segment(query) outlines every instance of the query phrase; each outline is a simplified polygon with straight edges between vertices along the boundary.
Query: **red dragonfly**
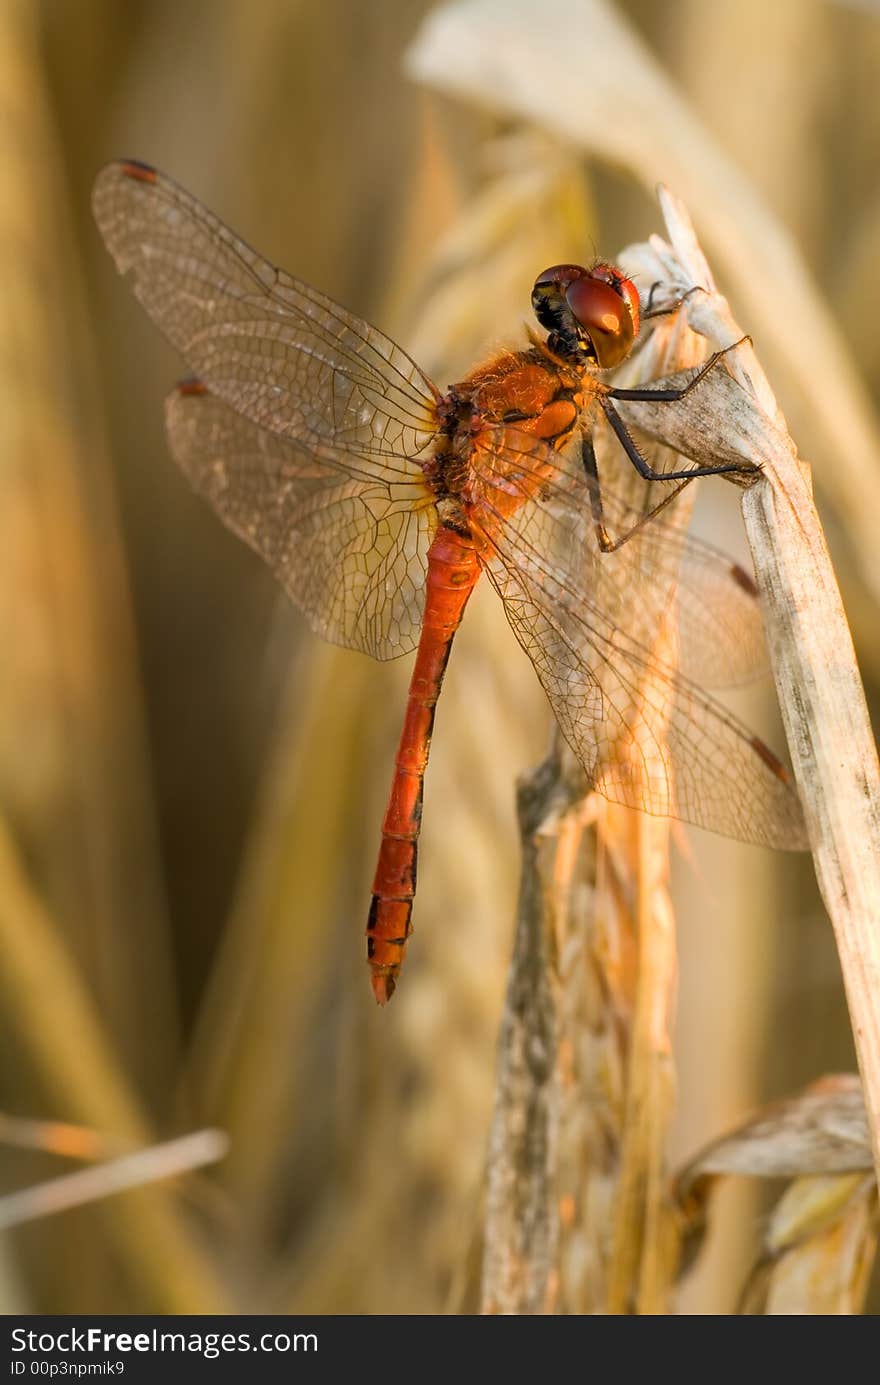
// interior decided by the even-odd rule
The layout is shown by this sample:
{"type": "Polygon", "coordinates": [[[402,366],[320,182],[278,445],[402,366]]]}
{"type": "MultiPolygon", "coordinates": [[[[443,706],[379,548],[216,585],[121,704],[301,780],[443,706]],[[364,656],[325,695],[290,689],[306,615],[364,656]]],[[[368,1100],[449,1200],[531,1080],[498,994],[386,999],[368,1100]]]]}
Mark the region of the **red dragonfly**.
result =
{"type": "Polygon", "coordinates": [[[443,394],[395,342],[309,286],[271,265],[172,180],[140,162],[116,162],[100,172],[92,195],[96,221],[120,271],[133,270],[135,294],[197,376],[177,386],[166,403],[172,455],[223,520],[267,561],[317,634],[383,660],[417,649],[382,837],[366,932],[373,993],[384,1004],[395,988],[411,926],[423,786],[435,711],[451,644],[471,592],[484,571],[501,596],[509,623],[532,661],[561,728],[592,782],[609,799],[749,841],[792,850],[806,845],[800,806],[786,771],[770,750],[701,686],[735,680],[742,662],[741,635],[754,626],[754,585],[742,570],[714,551],[600,492],[592,436],[596,419],[605,418],[642,477],[670,481],[737,469],[727,465],[656,473],[641,454],[614,406],[614,399],[679,398],[715,364],[714,357],[682,389],[622,390],[598,378],[628,355],[639,331],[639,298],[635,285],[611,264],[553,266],[537,277],[531,303],[547,337],[496,356],[443,394]],[[674,604],[682,654],[675,668],[657,652],[657,635],[674,604]],[[609,538],[608,522],[633,539],[623,548],[609,538]]]}

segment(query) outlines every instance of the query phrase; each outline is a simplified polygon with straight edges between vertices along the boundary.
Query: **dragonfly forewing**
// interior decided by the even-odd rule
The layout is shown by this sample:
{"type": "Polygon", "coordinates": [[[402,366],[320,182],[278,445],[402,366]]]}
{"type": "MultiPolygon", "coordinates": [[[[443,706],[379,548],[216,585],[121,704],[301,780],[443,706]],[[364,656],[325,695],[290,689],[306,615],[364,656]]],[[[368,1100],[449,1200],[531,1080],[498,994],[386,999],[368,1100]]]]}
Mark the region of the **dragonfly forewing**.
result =
{"type": "Polygon", "coordinates": [[[146,166],[118,161],[101,170],[93,191],[94,218],[121,272],[132,271],[136,296],[198,377],[223,401],[258,425],[304,445],[325,461],[338,463],[364,480],[413,477],[431,451],[437,431],[435,387],[396,343],[313,288],[269,263],[174,181],[146,166]]]}

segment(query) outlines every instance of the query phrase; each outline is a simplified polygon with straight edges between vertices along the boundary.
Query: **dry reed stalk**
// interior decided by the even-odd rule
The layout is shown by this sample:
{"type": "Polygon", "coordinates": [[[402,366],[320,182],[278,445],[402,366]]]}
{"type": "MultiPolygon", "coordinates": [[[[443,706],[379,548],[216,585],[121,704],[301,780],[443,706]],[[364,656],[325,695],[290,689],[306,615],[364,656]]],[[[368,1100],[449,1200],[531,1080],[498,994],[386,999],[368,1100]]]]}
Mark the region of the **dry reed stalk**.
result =
{"type": "MultiPolygon", "coordinates": [[[[835,932],[873,1135],[875,1159],[880,1169],[880,935],[875,924],[880,914],[880,769],[848,626],[809,482],[768,383],[748,341],[728,355],[731,375],[715,372],[711,387],[694,406],[665,413],[655,404],[628,406],[623,411],[638,428],[675,446],[677,436],[695,459],[743,460],[762,468],[762,479],[744,493],[743,512],[761,594],[775,680],[797,783],[802,799],[818,882],[835,932]]],[[[661,201],[673,250],[654,239],[651,245],[681,293],[699,284],[703,258],[683,204],[661,189],[661,201]]],[[[726,346],[743,338],[724,300],[714,294],[697,293],[689,300],[688,320],[716,346],[726,346]]]]}
{"type": "Polygon", "coordinates": [[[671,911],[666,890],[666,825],[608,805],[596,795],[583,796],[583,776],[563,744],[554,754],[520,785],[518,796],[523,847],[523,868],[515,945],[500,1036],[496,1100],[487,1164],[487,1204],[483,1259],[482,1309],[490,1313],[663,1311],[674,1265],[666,1204],[663,1151],[673,1092],[668,1026],[674,947],[671,911]]]}
{"type": "Polygon", "coordinates": [[[137,666],[120,535],[94,379],[93,343],[83,313],[81,275],[57,141],[41,64],[35,10],[17,0],[0,12],[0,70],[5,112],[0,128],[0,234],[9,266],[0,283],[0,333],[4,342],[0,376],[0,790],[5,818],[72,950],[91,977],[106,1020],[132,1074],[155,1104],[164,1105],[176,1051],[176,1019],[146,760],[137,666]],[[146,1024],[154,1026],[151,1045],[140,1044],[146,1024]]]}
{"type": "Polygon", "coordinates": [[[0,1197],[0,1229],[6,1229],[92,1203],[114,1195],[202,1168],[223,1158],[228,1148],[228,1139],[224,1133],[216,1130],[202,1130],[160,1144],[141,1149],[72,1173],[66,1174],[0,1197]]]}
{"type": "Polygon", "coordinates": [[[556,819],[580,799],[580,775],[575,768],[575,787],[565,782],[558,750],[518,786],[518,813],[523,853],[515,938],[500,1034],[494,1112],[489,1140],[481,1297],[482,1313],[540,1313],[553,1311],[558,1291],[559,1210],[553,1183],[559,1135],[559,1002],[554,955],[551,882],[553,852],[542,852],[541,834],[551,816],[556,819]]]}

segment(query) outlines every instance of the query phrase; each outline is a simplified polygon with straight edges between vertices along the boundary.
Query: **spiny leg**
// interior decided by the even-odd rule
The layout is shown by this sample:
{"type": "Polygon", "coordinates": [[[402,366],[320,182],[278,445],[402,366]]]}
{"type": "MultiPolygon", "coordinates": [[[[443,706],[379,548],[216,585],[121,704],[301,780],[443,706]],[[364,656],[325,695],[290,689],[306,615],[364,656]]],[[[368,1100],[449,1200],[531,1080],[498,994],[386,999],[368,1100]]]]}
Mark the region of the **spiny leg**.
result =
{"type": "Polygon", "coordinates": [[[629,459],[637,471],[645,480],[658,481],[684,480],[688,481],[711,475],[735,474],[741,476],[746,474],[751,475],[757,472],[758,468],[748,463],[722,463],[712,466],[695,466],[691,468],[674,471],[658,471],[650,466],[637,447],[623,420],[604,396],[600,400],[603,411],[629,459]]]}
{"type": "Polygon", "coordinates": [[[628,529],[613,539],[609,535],[604,522],[604,510],[597,461],[591,435],[586,429],[582,434],[581,454],[590,494],[590,502],[598,545],[603,553],[612,553],[619,549],[677,497],[693,478],[690,474],[685,478],[655,506],[643,515],[628,529]]]}
{"type": "Polygon", "coordinates": [[[652,284],[644,313],[641,315],[642,321],[663,316],[671,315],[679,310],[693,294],[708,292],[702,285],[694,285],[678,298],[666,307],[654,310],[652,306],[655,291],[663,285],[665,281],[657,280],[652,284]]]}
{"type": "Polygon", "coordinates": [[[658,401],[665,402],[674,402],[682,399],[703,380],[717,365],[723,357],[746,342],[751,343],[751,337],[746,335],[728,346],[713,353],[694,377],[682,387],[661,389],[647,387],[639,388],[627,388],[609,387],[605,393],[605,398],[609,398],[627,401],[642,402],[658,401]]]}

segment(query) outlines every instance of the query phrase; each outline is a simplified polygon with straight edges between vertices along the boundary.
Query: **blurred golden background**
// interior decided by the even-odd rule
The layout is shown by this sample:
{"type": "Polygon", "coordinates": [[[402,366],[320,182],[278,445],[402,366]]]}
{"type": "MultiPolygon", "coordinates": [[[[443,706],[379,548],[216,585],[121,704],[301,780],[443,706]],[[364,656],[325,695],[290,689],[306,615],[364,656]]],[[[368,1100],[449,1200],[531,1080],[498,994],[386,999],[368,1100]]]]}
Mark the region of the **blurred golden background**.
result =
{"type": "MultiPolygon", "coordinates": [[[[375,1009],[363,960],[365,910],[409,669],[320,645],[256,558],[221,527],[170,462],[163,434],[162,397],[183,369],[115,273],[90,217],[90,184],[108,158],[139,157],[167,171],[264,253],[394,335],[443,386],[520,330],[534,274],[547,264],[605,254],[661,228],[650,185],[664,179],[688,201],[722,287],[754,341],[815,480],[873,709],[880,685],[880,454],[874,410],[880,385],[880,172],[880,12],[870,4],[743,0],[583,3],[566,66],[582,62],[584,89],[532,68],[528,6],[472,5],[539,92],[529,121],[495,99],[489,67],[483,104],[429,81],[425,1],[135,0],[6,0],[0,8],[0,362],[0,912],[5,1114],[86,1127],[106,1154],[211,1125],[229,1133],[229,1155],[212,1170],[29,1222],[6,1234],[0,1264],[3,1311],[433,1313],[468,1308],[467,1265],[478,1233],[497,1034],[519,877],[513,783],[549,744],[550,711],[490,592],[479,592],[455,643],[428,776],[416,927],[400,992],[387,1012],[375,1009]],[[583,124],[583,138],[539,110],[542,79],[583,124]]],[[[695,834],[677,874],[680,962],[674,1164],[763,1101],[855,1064],[836,954],[809,863],[695,834]]],[[[741,1182],[723,1191],[708,1248],[682,1290],[683,1312],[731,1312],[762,1222],[755,1188],[741,1182]]],[[[72,1166],[48,1137],[3,1150],[3,1192],[32,1186],[72,1166]]],[[[700,502],[701,530],[743,554],[735,496],[723,487],[700,502]]],[[[751,720],[773,715],[766,687],[748,705],[751,720]]]]}

